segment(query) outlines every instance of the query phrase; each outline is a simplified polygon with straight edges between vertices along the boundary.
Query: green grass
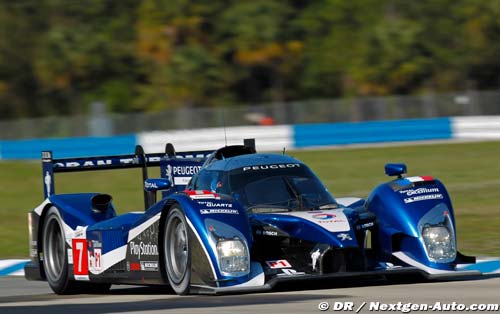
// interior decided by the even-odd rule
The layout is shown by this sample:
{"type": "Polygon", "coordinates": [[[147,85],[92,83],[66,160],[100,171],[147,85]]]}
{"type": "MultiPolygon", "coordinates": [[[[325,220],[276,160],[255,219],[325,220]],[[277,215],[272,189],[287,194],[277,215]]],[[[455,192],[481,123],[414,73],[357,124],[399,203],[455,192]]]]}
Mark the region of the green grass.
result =
{"type": "MultiPolygon", "coordinates": [[[[500,142],[486,142],[482,143],[459,143],[389,147],[335,149],[312,151],[296,151],[289,154],[309,164],[335,196],[353,196],[366,197],[376,185],[389,179],[384,175],[383,165],[388,162],[405,162],[408,166],[409,175],[431,175],[440,179],[447,187],[452,198],[456,213],[459,248],[464,253],[481,255],[500,256],[500,165],[498,161],[500,154],[500,142]]],[[[0,167],[0,258],[23,257],[28,256],[27,219],[27,212],[43,201],[41,171],[40,162],[10,162],[2,161],[0,167]]],[[[120,212],[142,209],[143,203],[139,169],[128,170],[73,173],[56,175],[56,193],[77,192],[105,192],[113,195],[115,205],[120,212]]]]}

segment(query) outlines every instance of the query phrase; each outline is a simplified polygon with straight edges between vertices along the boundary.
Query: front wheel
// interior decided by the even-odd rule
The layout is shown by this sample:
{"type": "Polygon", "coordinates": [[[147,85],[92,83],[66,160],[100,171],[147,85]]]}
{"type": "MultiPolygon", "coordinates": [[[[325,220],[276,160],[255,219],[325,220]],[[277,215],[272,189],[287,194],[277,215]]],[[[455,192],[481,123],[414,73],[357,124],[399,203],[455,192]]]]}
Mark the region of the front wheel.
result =
{"type": "Polygon", "coordinates": [[[164,263],[169,283],[173,289],[177,294],[184,295],[189,293],[191,274],[191,256],[190,252],[186,218],[182,210],[178,205],[174,205],[169,212],[165,221],[165,230],[163,238],[164,259],[164,263]]]}

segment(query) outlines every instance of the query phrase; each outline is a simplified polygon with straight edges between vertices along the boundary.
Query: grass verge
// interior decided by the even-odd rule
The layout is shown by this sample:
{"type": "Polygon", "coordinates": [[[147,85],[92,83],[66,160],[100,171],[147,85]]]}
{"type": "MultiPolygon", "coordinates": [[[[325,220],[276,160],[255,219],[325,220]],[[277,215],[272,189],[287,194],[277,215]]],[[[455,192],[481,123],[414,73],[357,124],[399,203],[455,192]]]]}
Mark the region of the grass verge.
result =
{"type": "MultiPolygon", "coordinates": [[[[320,177],[335,196],[351,196],[366,197],[375,186],[389,179],[384,174],[384,164],[388,162],[404,162],[408,165],[409,175],[431,175],[441,180],[447,187],[452,198],[456,214],[459,250],[467,254],[500,256],[500,164],[497,159],[500,154],[500,142],[484,142],[480,143],[458,143],[388,147],[356,148],[298,151],[290,152],[291,155],[307,163],[320,177]]],[[[28,250],[27,212],[43,201],[41,170],[40,161],[0,161],[0,258],[27,257],[28,250]]],[[[56,193],[79,192],[103,192],[113,195],[115,205],[120,212],[134,211],[143,209],[142,188],[139,169],[106,171],[60,174],[56,175],[56,193]]]]}

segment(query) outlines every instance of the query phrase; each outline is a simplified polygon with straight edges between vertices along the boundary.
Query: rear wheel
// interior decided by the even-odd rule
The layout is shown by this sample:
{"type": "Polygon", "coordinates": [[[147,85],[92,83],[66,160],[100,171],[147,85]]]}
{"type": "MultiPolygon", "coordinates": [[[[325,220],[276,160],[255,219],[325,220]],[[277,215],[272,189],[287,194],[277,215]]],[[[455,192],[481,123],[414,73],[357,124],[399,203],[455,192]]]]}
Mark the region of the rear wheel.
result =
{"type": "Polygon", "coordinates": [[[190,252],[186,218],[180,206],[174,205],[169,212],[165,221],[165,230],[163,238],[164,263],[169,283],[175,292],[181,295],[188,294],[190,285],[191,275],[191,256],[190,252]]]}
{"type": "Polygon", "coordinates": [[[51,207],[48,212],[45,219],[42,233],[44,263],[43,264],[47,280],[52,290],[58,294],[67,294],[76,292],[77,288],[77,283],[69,280],[68,275],[68,259],[66,247],[66,241],[61,217],[58,211],[55,207],[51,207]]]}
{"type": "Polygon", "coordinates": [[[42,243],[44,260],[43,265],[47,280],[52,290],[58,294],[70,294],[83,292],[100,293],[108,291],[111,285],[109,284],[94,284],[86,282],[78,282],[69,279],[68,270],[68,256],[67,252],[66,241],[62,219],[58,211],[55,207],[51,207],[48,211],[43,225],[42,234],[42,243]]]}

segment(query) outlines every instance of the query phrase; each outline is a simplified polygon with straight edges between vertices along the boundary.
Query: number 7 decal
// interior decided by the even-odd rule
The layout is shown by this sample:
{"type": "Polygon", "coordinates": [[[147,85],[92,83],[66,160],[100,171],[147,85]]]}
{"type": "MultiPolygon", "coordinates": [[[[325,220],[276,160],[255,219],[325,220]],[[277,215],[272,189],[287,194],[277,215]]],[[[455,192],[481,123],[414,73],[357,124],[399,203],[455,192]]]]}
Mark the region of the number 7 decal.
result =
{"type": "Polygon", "coordinates": [[[75,277],[82,275],[88,275],[88,259],[87,246],[86,239],[72,239],[73,258],[74,272],[75,277]]]}

